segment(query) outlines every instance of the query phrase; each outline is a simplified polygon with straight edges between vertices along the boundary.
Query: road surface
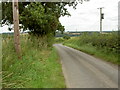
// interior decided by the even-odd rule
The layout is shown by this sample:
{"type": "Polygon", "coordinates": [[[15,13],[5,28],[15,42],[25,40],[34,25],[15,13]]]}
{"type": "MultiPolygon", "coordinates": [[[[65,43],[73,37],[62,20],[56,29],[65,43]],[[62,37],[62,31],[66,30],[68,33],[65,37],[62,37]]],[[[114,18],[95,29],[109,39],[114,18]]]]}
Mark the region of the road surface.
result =
{"type": "Polygon", "coordinates": [[[113,66],[110,64],[104,61],[87,54],[82,52],[66,46],[64,46],[61,44],[57,44],[53,45],[55,46],[60,56],[61,61],[62,65],[63,72],[65,79],[67,87],[68,88],[118,88],[118,68],[117,66],[113,66]]]}

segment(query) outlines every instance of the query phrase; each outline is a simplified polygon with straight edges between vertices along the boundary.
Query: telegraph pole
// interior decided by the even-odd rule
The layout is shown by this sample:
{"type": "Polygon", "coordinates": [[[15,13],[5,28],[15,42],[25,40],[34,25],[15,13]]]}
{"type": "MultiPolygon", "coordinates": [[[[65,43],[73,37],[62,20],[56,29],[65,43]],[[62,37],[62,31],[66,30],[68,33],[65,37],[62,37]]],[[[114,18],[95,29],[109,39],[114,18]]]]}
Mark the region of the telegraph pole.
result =
{"type": "Polygon", "coordinates": [[[19,58],[21,58],[21,53],[20,40],[19,27],[19,13],[18,4],[18,0],[13,0],[12,5],[13,3],[13,16],[14,30],[14,42],[16,53],[17,53],[19,58]]]}
{"type": "Polygon", "coordinates": [[[102,7],[97,9],[100,9],[100,33],[102,33],[102,19],[104,19],[104,14],[102,13],[102,9],[105,7],[102,7]]]}

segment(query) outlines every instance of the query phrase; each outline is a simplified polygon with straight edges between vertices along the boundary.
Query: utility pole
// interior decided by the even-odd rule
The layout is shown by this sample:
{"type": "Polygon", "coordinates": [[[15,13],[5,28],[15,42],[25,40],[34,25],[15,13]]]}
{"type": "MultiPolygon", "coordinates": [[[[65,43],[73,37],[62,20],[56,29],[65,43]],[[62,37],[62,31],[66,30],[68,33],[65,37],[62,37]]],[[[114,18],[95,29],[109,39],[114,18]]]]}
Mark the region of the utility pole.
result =
{"type": "Polygon", "coordinates": [[[102,19],[104,19],[104,13],[102,13],[102,9],[105,7],[102,7],[97,9],[100,9],[100,33],[102,33],[102,19]]]}
{"type": "Polygon", "coordinates": [[[21,52],[20,41],[19,26],[19,13],[18,4],[18,0],[13,0],[12,5],[13,3],[13,16],[14,30],[14,44],[17,55],[18,53],[18,57],[20,60],[21,56],[21,52]]]}

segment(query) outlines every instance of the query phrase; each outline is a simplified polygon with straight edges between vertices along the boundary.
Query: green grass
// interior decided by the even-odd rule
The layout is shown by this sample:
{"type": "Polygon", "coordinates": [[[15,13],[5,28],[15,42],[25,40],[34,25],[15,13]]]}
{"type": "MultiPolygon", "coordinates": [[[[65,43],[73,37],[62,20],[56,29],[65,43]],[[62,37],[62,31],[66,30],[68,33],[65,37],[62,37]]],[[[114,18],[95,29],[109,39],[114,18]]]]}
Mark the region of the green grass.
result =
{"type": "Polygon", "coordinates": [[[21,36],[21,41],[22,55],[22,59],[18,59],[17,55],[16,55],[13,44],[13,38],[11,37],[4,38],[3,43],[3,55],[2,64],[3,74],[2,79],[3,77],[3,83],[2,81],[3,88],[64,88],[66,87],[65,84],[63,75],[60,62],[59,61],[59,57],[56,52],[55,48],[51,47],[48,47],[46,38],[45,37],[43,38],[36,39],[36,37],[29,38],[31,37],[28,36],[21,36]]]}
{"type": "Polygon", "coordinates": [[[73,38],[64,42],[64,45],[69,46],[71,47],[79,50],[92,55],[96,57],[100,58],[106,61],[111,62],[115,64],[120,64],[120,62],[118,60],[118,54],[112,51],[111,52],[104,48],[100,48],[93,46],[89,43],[86,44],[79,40],[82,40],[80,38],[82,37],[75,37],[77,38],[73,38]]]}
{"type": "Polygon", "coordinates": [[[55,43],[62,43],[66,40],[62,38],[64,37],[56,37],[55,39],[55,43]]]}

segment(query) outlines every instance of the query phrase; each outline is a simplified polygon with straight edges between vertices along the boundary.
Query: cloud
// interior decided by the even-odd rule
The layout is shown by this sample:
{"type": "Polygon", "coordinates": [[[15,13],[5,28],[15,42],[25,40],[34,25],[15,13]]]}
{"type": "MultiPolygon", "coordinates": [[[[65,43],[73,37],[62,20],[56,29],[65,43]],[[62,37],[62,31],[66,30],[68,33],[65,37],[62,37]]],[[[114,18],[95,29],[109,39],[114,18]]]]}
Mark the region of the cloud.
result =
{"type": "Polygon", "coordinates": [[[89,2],[85,2],[82,4],[78,4],[77,9],[75,10],[70,7],[67,7],[69,12],[70,12],[72,16],[70,17],[61,17],[60,20],[63,26],[64,24],[66,31],[77,30],[75,29],[84,31],[94,30],[92,29],[97,30],[99,31],[99,25],[100,17],[100,13],[99,9],[96,8],[103,7],[104,7],[103,12],[105,15],[105,19],[103,21],[103,30],[110,30],[117,29],[118,21],[118,4],[119,0],[90,0],[89,2]]]}

